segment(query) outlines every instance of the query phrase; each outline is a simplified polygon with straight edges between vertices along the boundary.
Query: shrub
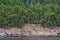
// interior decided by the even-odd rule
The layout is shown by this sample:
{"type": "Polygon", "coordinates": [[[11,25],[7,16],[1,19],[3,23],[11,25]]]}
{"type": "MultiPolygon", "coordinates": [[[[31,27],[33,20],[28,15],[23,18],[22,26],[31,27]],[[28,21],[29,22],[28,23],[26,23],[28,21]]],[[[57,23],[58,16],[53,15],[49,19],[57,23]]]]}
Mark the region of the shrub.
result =
{"type": "Polygon", "coordinates": [[[43,25],[44,26],[60,26],[60,17],[59,19],[60,15],[60,1],[59,3],[60,0],[0,0],[0,26],[4,26],[2,25],[6,26],[4,25],[11,26],[16,26],[20,27],[24,25],[26,23],[39,23],[43,25]]]}

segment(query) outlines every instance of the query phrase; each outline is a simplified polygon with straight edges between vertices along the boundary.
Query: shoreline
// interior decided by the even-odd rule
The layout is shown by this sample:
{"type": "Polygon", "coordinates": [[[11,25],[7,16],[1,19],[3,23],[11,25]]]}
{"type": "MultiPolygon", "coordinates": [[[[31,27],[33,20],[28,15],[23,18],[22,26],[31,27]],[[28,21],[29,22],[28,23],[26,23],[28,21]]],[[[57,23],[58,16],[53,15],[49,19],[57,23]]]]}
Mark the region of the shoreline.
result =
{"type": "Polygon", "coordinates": [[[0,31],[0,36],[60,36],[60,27],[56,27],[52,28],[46,27],[44,28],[39,25],[33,24],[27,24],[25,25],[21,28],[16,28],[18,27],[7,29],[1,28],[0,31]]]}
{"type": "Polygon", "coordinates": [[[60,37],[60,36],[56,35],[58,36],[0,36],[1,37],[60,37]]]}

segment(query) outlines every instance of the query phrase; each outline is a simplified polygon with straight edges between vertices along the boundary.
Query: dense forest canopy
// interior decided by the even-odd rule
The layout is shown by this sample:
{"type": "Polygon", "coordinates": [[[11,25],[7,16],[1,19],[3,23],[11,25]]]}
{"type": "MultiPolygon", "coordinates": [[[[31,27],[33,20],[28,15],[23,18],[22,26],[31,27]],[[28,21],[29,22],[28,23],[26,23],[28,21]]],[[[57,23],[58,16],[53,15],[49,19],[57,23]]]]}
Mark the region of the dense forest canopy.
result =
{"type": "Polygon", "coordinates": [[[1,28],[3,26],[10,26],[14,25],[20,27],[24,24],[27,23],[39,23],[43,25],[44,26],[60,26],[60,0],[0,0],[0,24],[1,28]]]}

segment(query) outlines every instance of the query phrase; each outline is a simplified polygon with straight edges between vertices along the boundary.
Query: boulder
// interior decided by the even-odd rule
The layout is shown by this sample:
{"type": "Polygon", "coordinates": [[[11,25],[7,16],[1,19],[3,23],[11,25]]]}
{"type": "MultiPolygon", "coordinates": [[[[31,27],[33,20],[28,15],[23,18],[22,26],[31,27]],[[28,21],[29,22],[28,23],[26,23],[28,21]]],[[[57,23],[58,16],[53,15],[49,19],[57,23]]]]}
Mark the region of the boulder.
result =
{"type": "Polygon", "coordinates": [[[4,32],[2,32],[1,31],[0,36],[6,36],[8,35],[4,32]]]}

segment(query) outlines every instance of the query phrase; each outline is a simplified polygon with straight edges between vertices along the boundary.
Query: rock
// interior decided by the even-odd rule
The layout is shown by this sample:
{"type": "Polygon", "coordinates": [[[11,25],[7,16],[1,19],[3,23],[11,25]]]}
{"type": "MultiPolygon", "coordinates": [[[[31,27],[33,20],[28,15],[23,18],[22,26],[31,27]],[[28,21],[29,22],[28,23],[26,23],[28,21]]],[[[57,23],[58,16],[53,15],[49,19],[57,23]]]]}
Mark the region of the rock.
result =
{"type": "Polygon", "coordinates": [[[22,29],[22,35],[26,35],[29,36],[29,35],[36,36],[57,36],[57,33],[58,29],[57,31],[58,27],[57,29],[53,28],[53,29],[47,27],[45,28],[41,27],[39,23],[39,25],[33,24],[28,24],[24,25],[24,27],[22,29]]]}
{"type": "Polygon", "coordinates": [[[8,35],[4,32],[2,32],[1,31],[0,36],[6,36],[8,35]]]}
{"type": "Polygon", "coordinates": [[[57,36],[57,33],[60,33],[60,28],[52,28],[54,29],[50,28],[46,27],[46,28],[41,27],[39,23],[38,25],[36,24],[27,24],[25,25],[21,28],[16,28],[4,29],[0,29],[0,36],[22,36],[20,35],[25,36],[57,36]]]}
{"type": "Polygon", "coordinates": [[[4,31],[6,32],[8,36],[13,36],[11,35],[16,36],[20,36],[21,34],[21,29],[17,28],[10,28],[12,29],[8,29],[4,31]]]}

